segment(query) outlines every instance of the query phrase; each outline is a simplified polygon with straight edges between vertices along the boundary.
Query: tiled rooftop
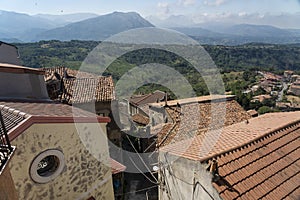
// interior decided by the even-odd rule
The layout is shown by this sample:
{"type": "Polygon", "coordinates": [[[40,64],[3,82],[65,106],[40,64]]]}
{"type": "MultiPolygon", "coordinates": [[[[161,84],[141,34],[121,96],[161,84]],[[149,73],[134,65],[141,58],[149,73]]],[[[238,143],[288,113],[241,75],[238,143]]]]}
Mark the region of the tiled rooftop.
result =
{"type": "Polygon", "coordinates": [[[219,174],[221,178],[216,182],[213,185],[219,193],[222,199],[268,199],[272,200],[277,199],[293,199],[298,200],[300,197],[300,152],[299,144],[300,140],[300,122],[291,126],[272,133],[256,142],[250,144],[245,147],[217,157],[219,174]]]}
{"type": "Polygon", "coordinates": [[[162,101],[164,99],[165,95],[165,93],[161,91],[158,90],[154,92],[149,94],[141,95],[132,96],[130,99],[130,103],[134,105],[139,106],[144,105],[150,103],[154,103],[158,101],[162,101]]]}
{"type": "Polygon", "coordinates": [[[91,102],[109,102],[116,99],[115,98],[114,87],[112,77],[104,77],[98,76],[100,77],[92,78],[79,78],[65,79],[63,80],[65,89],[65,91],[62,95],[62,101],[66,101],[70,104],[84,103],[91,102]]]}
{"type": "Polygon", "coordinates": [[[259,113],[255,110],[248,110],[247,113],[251,116],[257,116],[258,114],[259,113]]]}
{"type": "Polygon", "coordinates": [[[149,122],[150,121],[149,118],[141,114],[138,113],[132,116],[133,123],[134,122],[138,124],[146,126],[149,122]]]}
{"type": "Polygon", "coordinates": [[[22,116],[40,116],[61,117],[95,117],[96,115],[90,112],[85,111],[81,109],[67,105],[59,103],[49,102],[0,102],[0,108],[4,114],[9,114],[10,119],[14,121],[15,124],[22,116]]]}
{"type": "Polygon", "coordinates": [[[102,76],[98,76],[94,74],[70,69],[63,67],[56,67],[52,68],[44,68],[45,72],[45,80],[51,79],[51,78],[55,72],[62,78],[65,74],[66,71],[68,76],[63,79],[64,87],[63,93],[60,98],[61,101],[71,104],[94,102],[109,102],[115,100],[115,96],[113,80],[111,76],[106,77],[102,76]]]}
{"type": "Polygon", "coordinates": [[[0,108],[4,123],[5,127],[7,131],[8,132],[16,126],[18,125],[28,117],[28,115],[27,114],[16,110],[3,105],[0,105],[0,108]]]}
{"type": "MultiPolygon", "coordinates": [[[[46,102],[48,103],[36,103],[14,102],[0,102],[0,108],[3,119],[7,132],[9,132],[16,127],[21,124],[28,118],[32,116],[40,116],[63,117],[73,116],[73,111],[75,112],[74,117],[95,117],[94,114],[77,108],[62,104],[52,103],[46,102]]],[[[115,174],[122,172],[127,168],[120,163],[110,158],[110,162],[112,173],[115,174]]]]}
{"type": "Polygon", "coordinates": [[[277,199],[292,199],[296,200],[300,199],[300,150],[299,146],[300,138],[300,112],[287,112],[283,113],[270,113],[236,124],[223,128],[220,132],[213,131],[207,135],[206,139],[202,136],[198,136],[191,139],[166,146],[160,149],[160,151],[192,160],[208,163],[213,159],[217,160],[219,177],[212,184],[218,192],[221,198],[225,200],[238,199],[268,199],[272,200],[277,199]],[[211,145],[211,149],[207,148],[207,144],[211,145]]]}
{"type": "Polygon", "coordinates": [[[189,139],[162,147],[159,151],[168,152],[171,154],[193,160],[197,160],[202,161],[206,160],[217,155],[232,151],[249,144],[254,141],[269,134],[277,131],[283,129],[290,124],[296,123],[300,121],[300,112],[285,112],[281,113],[271,113],[265,114],[255,118],[225,127],[221,129],[215,130],[210,131],[205,134],[199,135],[189,139]]]}
{"type": "Polygon", "coordinates": [[[52,76],[53,73],[55,72],[59,74],[59,76],[63,77],[65,72],[66,71],[69,76],[80,78],[93,78],[97,77],[97,75],[87,72],[86,72],[75,70],[60,66],[60,67],[42,68],[39,70],[44,71],[45,71],[45,76],[44,74],[45,79],[47,79],[52,76]]]}
{"type": "MultiPolygon", "coordinates": [[[[181,100],[177,101],[168,101],[168,107],[165,108],[168,114],[171,118],[173,122],[174,126],[170,126],[168,123],[158,134],[158,146],[164,146],[170,144],[190,138],[195,135],[203,135],[209,130],[218,129],[223,126],[227,126],[244,121],[250,119],[250,115],[232,98],[235,96],[221,96],[207,96],[181,100]],[[220,119],[212,120],[212,107],[215,110],[213,116],[224,116],[224,123],[217,121],[220,119]],[[182,103],[180,107],[176,105],[178,102],[182,103]],[[224,109],[217,109],[220,108],[226,107],[226,114],[224,109]],[[215,100],[211,102],[210,100],[215,100]]],[[[156,104],[150,104],[153,106],[160,106],[164,103],[158,103],[156,104]]]]}

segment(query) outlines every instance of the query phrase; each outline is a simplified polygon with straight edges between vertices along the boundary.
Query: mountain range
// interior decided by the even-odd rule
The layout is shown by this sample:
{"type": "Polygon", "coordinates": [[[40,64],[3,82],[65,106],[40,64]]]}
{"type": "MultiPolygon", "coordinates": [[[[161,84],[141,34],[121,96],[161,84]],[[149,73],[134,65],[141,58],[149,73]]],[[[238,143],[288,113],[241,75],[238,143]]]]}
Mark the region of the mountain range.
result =
{"type": "Polygon", "coordinates": [[[268,25],[242,24],[234,24],[215,22],[197,24],[188,18],[182,15],[178,16],[171,16],[164,20],[150,16],[145,19],[135,12],[130,12],[126,13],[120,12],[116,12],[104,15],[98,15],[90,13],[81,13],[62,15],[49,15],[45,14],[31,15],[6,11],[0,11],[0,40],[7,42],[33,42],[43,40],[60,40],[64,41],[73,40],[92,40],[101,41],[113,35],[130,29],[148,27],[154,27],[155,24],[159,27],[166,27],[181,32],[190,36],[197,40],[202,44],[217,44],[232,45],[255,42],[275,43],[279,44],[284,43],[300,43],[300,29],[284,29],[268,25]]]}

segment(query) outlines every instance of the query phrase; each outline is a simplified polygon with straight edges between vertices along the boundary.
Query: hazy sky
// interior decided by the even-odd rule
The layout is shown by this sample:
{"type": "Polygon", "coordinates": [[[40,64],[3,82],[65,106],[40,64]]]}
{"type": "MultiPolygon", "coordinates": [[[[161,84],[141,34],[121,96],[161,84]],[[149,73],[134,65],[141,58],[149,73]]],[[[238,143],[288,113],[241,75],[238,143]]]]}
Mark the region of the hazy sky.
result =
{"type": "Polygon", "coordinates": [[[5,10],[33,14],[43,13],[52,14],[65,14],[81,12],[90,12],[98,14],[104,14],[116,11],[134,11],[139,13],[144,17],[152,15],[153,16],[157,16],[161,18],[165,18],[171,15],[185,15],[190,17],[197,22],[201,22],[202,18],[213,19],[222,19],[230,17],[232,18],[253,18],[253,14],[257,18],[263,18],[270,15],[274,15],[278,16],[285,15],[285,16],[296,15],[300,16],[300,0],[0,0],[0,10],[5,10]]]}

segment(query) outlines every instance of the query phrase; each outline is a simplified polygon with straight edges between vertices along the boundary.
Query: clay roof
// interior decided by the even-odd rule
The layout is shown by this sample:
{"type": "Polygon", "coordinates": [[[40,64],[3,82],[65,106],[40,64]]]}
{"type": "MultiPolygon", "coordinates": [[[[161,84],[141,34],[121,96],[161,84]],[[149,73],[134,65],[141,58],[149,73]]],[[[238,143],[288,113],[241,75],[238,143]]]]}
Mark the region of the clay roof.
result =
{"type": "Polygon", "coordinates": [[[219,193],[222,199],[271,199],[300,199],[300,150],[299,146],[300,138],[300,122],[297,123],[269,134],[257,141],[237,150],[217,157],[218,165],[218,170],[220,177],[218,181],[213,183],[213,185],[219,193]]]}
{"type": "Polygon", "coordinates": [[[126,166],[123,165],[115,160],[111,158],[110,157],[110,162],[111,166],[112,174],[115,174],[125,171],[126,167],[126,166]]]}
{"type": "Polygon", "coordinates": [[[267,137],[268,135],[277,131],[283,130],[288,125],[300,122],[300,112],[285,112],[281,113],[270,113],[262,115],[258,117],[254,118],[216,130],[210,131],[203,135],[199,135],[192,138],[162,147],[160,150],[164,152],[168,152],[171,154],[189,159],[194,160],[204,161],[211,158],[225,153],[232,152],[249,144],[263,137],[267,137]],[[206,146],[210,145],[211,149],[206,146]]]}
{"type": "Polygon", "coordinates": [[[12,129],[18,125],[27,118],[29,117],[29,116],[22,112],[5,106],[4,105],[0,105],[0,109],[3,119],[5,127],[8,133],[11,129],[12,129]]]}
{"type": "Polygon", "coordinates": [[[41,68],[38,70],[45,71],[45,76],[44,74],[45,79],[47,79],[52,76],[52,75],[55,71],[57,73],[62,77],[63,77],[65,72],[66,71],[69,76],[71,76],[79,78],[92,78],[99,77],[95,74],[93,74],[88,72],[80,71],[68,68],[62,66],[58,66],[58,67],[45,68],[41,68]]]}
{"type": "Polygon", "coordinates": [[[131,97],[130,99],[130,103],[136,106],[144,105],[150,103],[155,103],[155,102],[163,100],[165,96],[165,93],[161,91],[157,90],[154,92],[149,94],[141,95],[136,95],[131,97]]]}
{"type": "Polygon", "coordinates": [[[65,90],[62,95],[61,99],[64,101],[68,102],[70,104],[77,104],[91,102],[109,102],[115,100],[115,95],[113,81],[111,76],[107,77],[99,76],[100,77],[92,78],[81,78],[63,79],[65,90]]]}
{"type": "Polygon", "coordinates": [[[138,123],[138,124],[146,126],[149,122],[150,121],[149,117],[147,117],[141,114],[138,113],[132,116],[132,118],[133,122],[138,123]]]}
{"type": "Polygon", "coordinates": [[[12,114],[19,113],[24,113],[21,115],[30,116],[42,116],[61,117],[71,117],[75,116],[82,117],[93,117],[97,116],[95,114],[78,108],[63,104],[59,103],[51,102],[0,102],[0,108],[7,110],[11,110],[12,114]]]}
{"type": "Polygon", "coordinates": [[[61,101],[66,102],[70,104],[76,104],[92,102],[108,102],[112,101],[116,99],[114,89],[114,85],[113,80],[111,76],[98,76],[95,74],[74,70],[68,68],[62,67],[54,67],[52,68],[46,68],[40,69],[45,71],[45,80],[49,80],[53,76],[54,72],[58,73],[61,78],[63,77],[64,88],[63,93],[60,98],[61,101]],[[69,77],[64,77],[66,71],[68,76],[69,77]]]}
{"type": "MultiPolygon", "coordinates": [[[[170,117],[173,122],[171,126],[169,121],[161,131],[157,133],[158,141],[158,146],[163,146],[190,138],[194,135],[204,135],[208,130],[221,128],[223,126],[228,126],[251,118],[251,116],[234,100],[234,96],[216,95],[218,96],[206,96],[194,98],[172,101],[168,101],[168,105],[165,109],[167,113],[170,117]],[[226,107],[226,111],[224,119],[224,123],[217,123],[212,120],[212,107],[218,108],[222,108],[226,107]],[[179,101],[181,107],[177,106],[179,101]]],[[[224,115],[223,110],[221,109],[220,110],[216,109],[214,113],[215,116],[219,116],[224,115]]],[[[151,106],[160,106],[165,104],[163,103],[159,103],[155,104],[151,104],[151,106]]]]}
{"type": "Polygon", "coordinates": [[[30,126],[35,123],[83,123],[106,123],[110,122],[110,119],[106,117],[100,117],[93,113],[82,110],[78,108],[63,104],[56,103],[52,102],[0,102],[0,108],[3,115],[4,122],[9,134],[9,137],[11,140],[17,137],[25,131],[30,126]]]}
{"type": "Polygon", "coordinates": [[[261,102],[265,100],[265,99],[269,99],[273,98],[269,95],[260,95],[256,96],[252,97],[252,98],[260,101],[261,102]]]}
{"type": "MultiPolygon", "coordinates": [[[[6,129],[9,135],[10,140],[12,140],[22,133],[28,127],[34,122],[41,123],[41,122],[48,123],[58,123],[60,122],[64,123],[69,122],[76,123],[69,120],[65,120],[59,117],[72,117],[74,112],[74,118],[78,117],[89,118],[97,118],[95,114],[77,108],[62,104],[45,102],[46,103],[12,102],[0,102],[0,109],[6,129]],[[37,117],[47,117],[42,120],[43,118],[40,118],[41,120],[36,120],[37,117]],[[57,120],[53,117],[58,117],[58,120],[57,120]],[[32,123],[29,123],[31,119],[32,123]],[[13,132],[18,132],[16,134],[13,132]],[[36,118],[32,120],[32,118],[36,118]]],[[[125,171],[126,167],[120,163],[110,158],[111,169],[113,174],[116,174],[125,171]]],[[[98,120],[93,122],[105,122],[109,122],[108,118],[105,118],[97,116],[98,120]]],[[[92,122],[94,121],[89,119],[83,122],[92,122]]],[[[76,121],[77,123],[82,121],[76,121]]]]}
{"type": "Polygon", "coordinates": [[[258,115],[258,112],[255,110],[248,110],[247,113],[251,116],[253,117],[254,116],[258,115]]]}
{"type": "Polygon", "coordinates": [[[300,187],[299,183],[300,179],[300,150],[299,146],[300,136],[300,112],[286,112],[284,113],[271,113],[260,116],[256,118],[249,119],[247,123],[243,122],[223,128],[220,132],[214,131],[205,139],[201,135],[194,138],[163,147],[160,151],[192,160],[199,161],[203,163],[210,163],[212,159],[217,160],[218,168],[217,174],[219,178],[213,180],[212,184],[218,192],[221,198],[225,200],[238,199],[299,199],[300,195],[300,187]],[[211,149],[205,147],[209,143],[212,147],[211,149]],[[209,149],[209,151],[203,151],[209,149]]]}
{"type": "Polygon", "coordinates": [[[289,87],[292,89],[300,89],[300,85],[297,85],[293,84],[289,87]]]}

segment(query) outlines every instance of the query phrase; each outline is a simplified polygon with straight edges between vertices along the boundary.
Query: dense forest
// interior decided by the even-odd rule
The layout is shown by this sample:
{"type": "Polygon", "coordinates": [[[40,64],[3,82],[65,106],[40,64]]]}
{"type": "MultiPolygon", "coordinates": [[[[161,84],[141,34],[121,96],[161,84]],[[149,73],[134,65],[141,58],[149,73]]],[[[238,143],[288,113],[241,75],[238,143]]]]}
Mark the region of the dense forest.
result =
{"type": "MultiPolygon", "coordinates": [[[[300,44],[279,45],[267,44],[257,44],[252,44],[235,46],[225,46],[203,45],[221,71],[241,71],[249,69],[255,69],[275,71],[281,72],[287,69],[299,71],[300,69],[300,44]]],[[[61,65],[75,69],[80,67],[81,63],[91,50],[97,46],[100,43],[96,41],[81,41],[74,40],[65,42],[57,41],[42,41],[34,43],[16,43],[15,45],[19,48],[19,52],[24,65],[37,68],[40,67],[49,67],[61,65]]],[[[162,56],[154,55],[162,58],[162,56]]]]}
{"type": "MultiPolygon", "coordinates": [[[[237,46],[221,46],[205,45],[204,48],[210,55],[218,67],[222,75],[226,91],[232,91],[241,101],[248,101],[243,103],[248,107],[253,107],[248,103],[249,97],[245,98],[241,92],[255,82],[255,71],[259,70],[274,72],[278,74],[282,74],[284,70],[295,70],[298,74],[300,70],[300,44],[286,45],[260,44],[248,44],[237,46]]],[[[75,69],[79,68],[82,62],[86,57],[99,43],[95,41],[80,41],[75,40],[67,42],[53,41],[42,41],[35,43],[19,43],[15,44],[18,48],[24,65],[37,68],[42,67],[64,66],[75,69]]],[[[116,60],[109,66],[104,75],[112,75],[115,81],[119,80],[125,73],[135,66],[150,63],[159,63],[169,66],[173,68],[185,77],[193,88],[197,95],[205,95],[209,93],[203,78],[191,65],[182,58],[172,53],[155,49],[142,49],[144,50],[134,51],[126,54],[116,60]]],[[[146,93],[157,89],[168,90],[160,85],[152,83],[139,88],[138,92],[146,93]]],[[[147,72],[141,74],[140,77],[136,77],[137,80],[142,78],[147,72]]],[[[176,99],[176,96],[170,92],[172,97],[176,99]]]]}

